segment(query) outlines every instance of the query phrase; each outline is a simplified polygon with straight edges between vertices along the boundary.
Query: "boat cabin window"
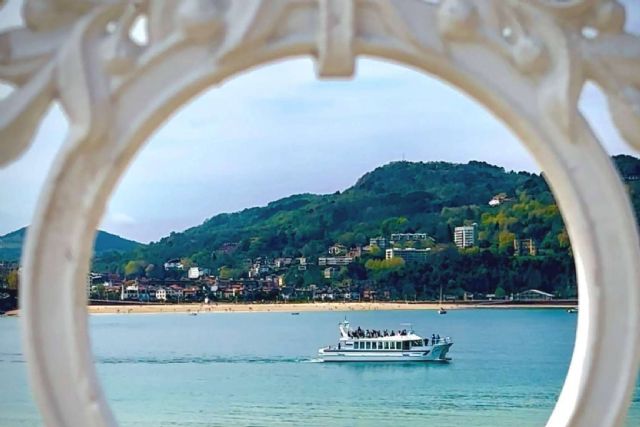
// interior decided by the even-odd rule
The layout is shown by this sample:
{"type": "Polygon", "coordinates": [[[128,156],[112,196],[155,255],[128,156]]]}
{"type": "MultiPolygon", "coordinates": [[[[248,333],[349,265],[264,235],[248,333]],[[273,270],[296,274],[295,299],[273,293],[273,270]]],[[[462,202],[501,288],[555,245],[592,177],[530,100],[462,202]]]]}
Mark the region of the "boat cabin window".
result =
{"type": "Polygon", "coordinates": [[[411,341],[411,346],[413,347],[417,347],[422,346],[422,341],[420,340],[415,340],[411,341]]]}
{"type": "Polygon", "coordinates": [[[371,342],[367,341],[366,344],[366,349],[371,349],[371,342]]]}
{"type": "Polygon", "coordinates": [[[354,349],[359,349],[359,342],[354,342],[354,349]]]}
{"type": "Polygon", "coordinates": [[[402,344],[402,350],[409,350],[410,348],[410,342],[408,341],[403,341],[402,344]]]}
{"type": "Polygon", "coordinates": [[[384,342],[384,348],[385,350],[389,349],[389,342],[384,342]]]}
{"type": "Polygon", "coordinates": [[[382,342],[378,342],[377,347],[380,350],[384,349],[383,348],[383,344],[382,342]]]}
{"type": "Polygon", "coordinates": [[[402,347],[401,342],[397,342],[395,343],[396,345],[396,349],[398,350],[402,349],[402,347]]]}

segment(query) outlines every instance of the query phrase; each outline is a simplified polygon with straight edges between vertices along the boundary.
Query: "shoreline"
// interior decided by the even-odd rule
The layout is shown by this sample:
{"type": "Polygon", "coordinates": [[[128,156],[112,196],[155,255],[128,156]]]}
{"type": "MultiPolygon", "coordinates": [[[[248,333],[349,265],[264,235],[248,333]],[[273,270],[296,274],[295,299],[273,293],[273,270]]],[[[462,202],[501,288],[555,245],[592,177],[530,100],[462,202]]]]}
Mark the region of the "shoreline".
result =
{"type": "MultiPolygon", "coordinates": [[[[177,304],[160,304],[90,305],[86,307],[89,314],[151,314],[174,313],[263,313],[267,312],[284,313],[323,312],[373,311],[390,310],[429,310],[434,311],[443,308],[450,311],[469,309],[562,309],[576,308],[577,304],[562,302],[555,304],[544,303],[510,304],[504,303],[496,304],[478,303],[480,304],[436,303],[370,302],[318,302],[314,303],[306,303],[250,304],[245,303],[177,304]]],[[[5,316],[19,316],[19,309],[5,312],[5,316]]]]}

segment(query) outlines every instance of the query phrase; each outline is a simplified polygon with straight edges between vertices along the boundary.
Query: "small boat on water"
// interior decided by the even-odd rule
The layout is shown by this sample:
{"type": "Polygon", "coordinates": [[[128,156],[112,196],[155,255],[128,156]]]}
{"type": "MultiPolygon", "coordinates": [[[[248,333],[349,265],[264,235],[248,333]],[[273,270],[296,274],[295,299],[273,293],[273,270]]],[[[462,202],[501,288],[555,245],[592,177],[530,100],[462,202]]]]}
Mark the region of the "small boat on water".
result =
{"type": "Polygon", "coordinates": [[[576,307],[571,308],[567,309],[567,312],[570,313],[578,313],[578,308],[576,307]]]}
{"type": "Polygon", "coordinates": [[[298,312],[292,312],[291,315],[300,315],[300,313],[298,312]]]}
{"type": "Polygon", "coordinates": [[[447,312],[442,306],[442,295],[443,297],[442,290],[442,284],[440,287],[440,298],[439,303],[440,301],[440,307],[438,311],[438,314],[446,314],[447,312]]]}
{"type": "Polygon", "coordinates": [[[433,334],[431,339],[423,338],[415,333],[410,324],[402,325],[406,327],[399,331],[389,331],[363,330],[359,327],[353,331],[350,327],[349,322],[345,320],[339,324],[340,337],[337,346],[330,346],[319,349],[318,353],[319,359],[326,362],[447,362],[452,359],[446,356],[453,343],[450,337],[441,338],[437,335],[433,334]]]}

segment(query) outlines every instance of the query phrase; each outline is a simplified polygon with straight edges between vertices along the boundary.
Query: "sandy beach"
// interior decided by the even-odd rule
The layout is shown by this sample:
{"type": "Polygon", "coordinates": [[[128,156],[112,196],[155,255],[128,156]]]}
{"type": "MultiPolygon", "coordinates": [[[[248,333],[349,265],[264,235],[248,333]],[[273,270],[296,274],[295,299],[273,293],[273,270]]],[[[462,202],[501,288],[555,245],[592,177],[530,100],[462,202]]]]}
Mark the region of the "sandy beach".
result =
{"type": "MultiPolygon", "coordinates": [[[[283,312],[298,313],[320,311],[362,311],[385,310],[437,310],[441,307],[447,310],[455,310],[485,308],[510,309],[544,308],[555,309],[564,309],[576,307],[575,303],[565,301],[557,303],[543,303],[511,304],[507,303],[489,304],[485,302],[471,303],[448,303],[440,304],[436,302],[431,303],[421,302],[417,303],[391,302],[327,302],[305,303],[283,303],[249,304],[245,303],[177,304],[134,304],[112,305],[88,305],[88,313],[93,314],[142,314],[165,313],[218,313],[283,312]]],[[[19,314],[19,310],[13,310],[4,314],[8,316],[15,316],[19,314]]]]}
{"type": "MultiPolygon", "coordinates": [[[[200,304],[177,304],[155,305],[96,305],[88,307],[89,313],[93,314],[142,313],[170,313],[177,312],[188,313],[199,312],[203,313],[212,312],[298,312],[325,311],[359,311],[382,310],[437,310],[441,306],[437,303],[424,303],[418,304],[373,302],[357,303],[321,302],[317,303],[255,304],[238,303],[200,304]]],[[[454,309],[459,305],[443,304],[444,309],[454,309]]]]}
{"type": "Polygon", "coordinates": [[[447,310],[453,310],[477,308],[563,308],[576,307],[572,304],[533,304],[523,305],[501,304],[494,305],[478,304],[452,304],[426,303],[378,302],[352,302],[348,303],[330,302],[312,303],[262,304],[234,304],[230,303],[210,304],[178,304],[156,305],[133,305],[119,306],[115,305],[89,306],[88,309],[90,314],[134,314],[157,313],[192,313],[197,312],[201,313],[240,312],[287,312],[338,311],[406,310],[438,310],[441,306],[447,310]]]}

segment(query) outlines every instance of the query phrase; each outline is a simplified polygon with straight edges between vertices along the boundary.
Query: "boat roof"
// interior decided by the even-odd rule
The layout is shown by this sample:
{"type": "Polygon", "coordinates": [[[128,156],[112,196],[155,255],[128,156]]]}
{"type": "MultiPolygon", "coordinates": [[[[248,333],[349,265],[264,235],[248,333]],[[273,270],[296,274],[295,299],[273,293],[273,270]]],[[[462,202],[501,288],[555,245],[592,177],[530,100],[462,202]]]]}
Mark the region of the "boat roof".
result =
{"type": "Polygon", "coordinates": [[[424,338],[414,333],[410,333],[412,334],[400,335],[397,334],[393,336],[371,337],[353,337],[347,338],[350,340],[360,340],[385,341],[392,341],[415,340],[421,340],[424,338]]]}

